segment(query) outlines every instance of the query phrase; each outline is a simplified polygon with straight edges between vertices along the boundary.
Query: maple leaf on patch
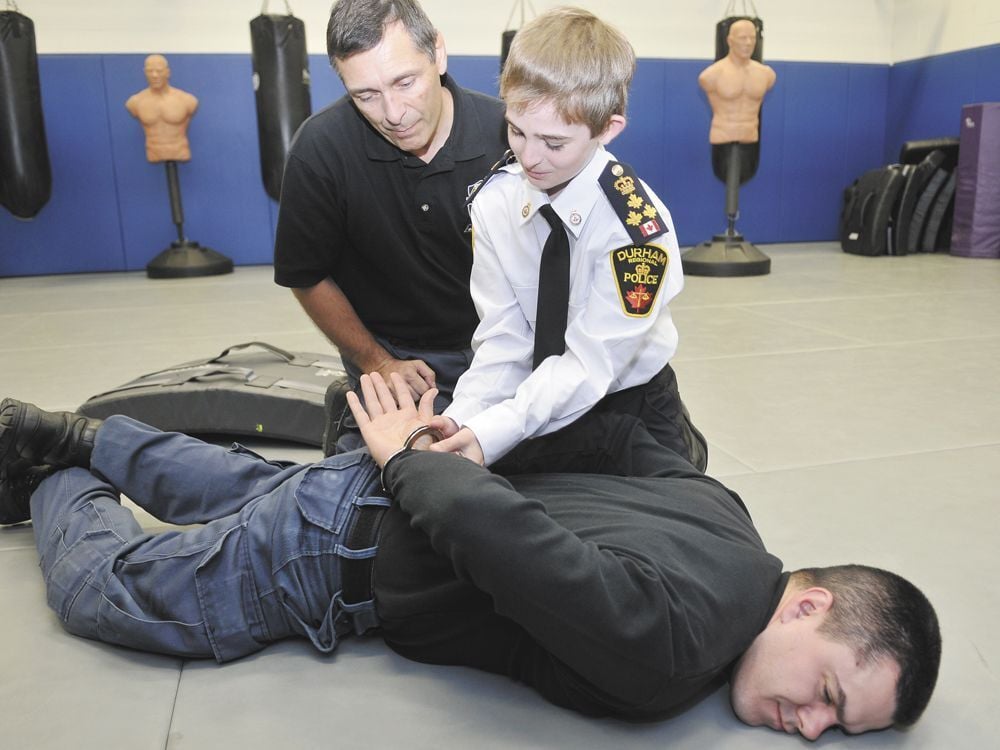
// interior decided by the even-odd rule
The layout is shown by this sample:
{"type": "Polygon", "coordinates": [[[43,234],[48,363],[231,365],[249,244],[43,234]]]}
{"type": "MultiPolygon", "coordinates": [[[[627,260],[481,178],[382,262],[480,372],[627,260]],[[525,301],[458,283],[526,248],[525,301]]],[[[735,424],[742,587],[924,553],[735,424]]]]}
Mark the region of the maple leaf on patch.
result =
{"type": "Polygon", "coordinates": [[[626,298],[630,305],[635,310],[639,310],[646,306],[650,301],[651,297],[645,285],[640,284],[626,294],[626,298]]]}

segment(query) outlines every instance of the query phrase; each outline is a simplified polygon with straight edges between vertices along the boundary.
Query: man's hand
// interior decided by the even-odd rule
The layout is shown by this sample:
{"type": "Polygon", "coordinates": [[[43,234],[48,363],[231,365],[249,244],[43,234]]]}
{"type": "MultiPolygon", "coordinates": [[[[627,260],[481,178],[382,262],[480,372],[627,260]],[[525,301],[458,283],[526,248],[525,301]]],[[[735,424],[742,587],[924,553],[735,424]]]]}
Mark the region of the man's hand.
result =
{"type": "MultiPolygon", "coordinates": [[[[437,452],[452,452],[463,456],[482,466],[485,462],[484,454],[476,435],[468,428],[462,428],[449,437],[430,446],[429,450],[437,452]]],[[[449,420],[453,424],[453,420],[449,420]]]]}
{"type": "Polygon", "coordinates": [[[294,296],[317,326],[338,349],[343,357],[349,360],[362,372],[378,372],[387,383],[391,383],[391,376],[395,371],[402,376],[414,400],[420,399],[426,391],[435,387],[435,373],[423,360],[399,360],[392,357],[377,341],[358,316],[353,306],[336,283],[329,277],[311,287],[292,289],[294,296]]]}
{"type": "Polygon", "coordinates": [[[379,373],[386,382],[392,382],[393,373],[400,375],[414,400],[421,399],[426,392],[436,387],[435,372],[423,361],[418,359],[410,360],[400,360],[388,356],[368,371],[379,373]]]}
{"type": "Polygon", "coordinates": [[[423,391],[418,407],[415,403],[409,388],[401,375],[395,372],[391,376],[392,389],[378,372],[360,376],[361,391],[364,397],[364,405],[355,393],[347,392],[347,401],[365,442],[373,458],[380,467],[396,452],[403,448],[406,439],[415,429],[428,424],[433,414],[433,405],[437,391],[433,388],[423,391]]]}

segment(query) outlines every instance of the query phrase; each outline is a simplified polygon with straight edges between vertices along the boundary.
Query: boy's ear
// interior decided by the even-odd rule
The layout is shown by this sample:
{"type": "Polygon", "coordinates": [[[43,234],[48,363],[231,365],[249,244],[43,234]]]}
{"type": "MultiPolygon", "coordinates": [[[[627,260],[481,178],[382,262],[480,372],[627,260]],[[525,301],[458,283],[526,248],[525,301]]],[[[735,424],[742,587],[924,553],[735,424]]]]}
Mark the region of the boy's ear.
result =
{"type": "Polygon", "coordinates": [[[628,120],[622,115],[616,114],[612,115],[604,131],[598,135],[598,139],[601,145],[607,145],[625,129],[628,120]]]}

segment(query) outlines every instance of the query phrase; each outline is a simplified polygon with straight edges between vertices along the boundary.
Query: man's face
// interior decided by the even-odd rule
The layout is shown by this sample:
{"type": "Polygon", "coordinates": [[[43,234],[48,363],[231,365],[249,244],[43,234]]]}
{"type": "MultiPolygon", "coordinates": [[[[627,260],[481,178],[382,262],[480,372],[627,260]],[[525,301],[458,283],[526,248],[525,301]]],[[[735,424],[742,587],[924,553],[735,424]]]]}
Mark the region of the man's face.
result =
{"type": "MultiPolygon", "coordinates": [[[[582,123],[567,123],[550,102],[543,101],[516,112],[508,106],[507,115],[509,144],[521,165],[528,180],[533,186],[554,196],[587,165],[600,144],[609,142],[614,136],[607,131],[595,137],[591,135],[590,128],[582,123]]],[[[616,128],[618,119],[624,127],[624,119],[616,116],[617,120],[609,128],[616,128]]]]}
{"type": "Polygon", "coordinates": [[[442,118],[444,91],[439,79],[446,69],[446,56],[442,39],[438,38],[436,59],[432,61],[415,43],[401,23],[397,22],[388,25],[381,41],[375,48],[336,61],[336,66],[347,91],[366,120],[388,140],[401,149],[419,157],[424,156],[433,145],[440,147],[450,130],[451,120],[442,118]]]}
{"type": "Polygon", "coordinates": [[[794,616],[783,615],[780,609],[737,664],[731,681],[730,698],[734,711],[740,720],[752,726],[767,726],[778,731],[797,733],[812,741],[830,726],[838,726],[846,732],[853,734],[890,727],[895,707],[895,692],[899,671],[896,663],[889,660],[859,666],[851,647],[830,640],[817,631],[826,613],[813,609],[794,616]]]}
{"type": "Polygon", "coordinates": [[[155,55],[146,59],[144,66],[144,71],[149,87],[155,90],[162,89],[168,83],[170,72],[166,60],[161,56],[155,55]]]}
{"type": "Polygon", "coordinates": [[[730,51],[742,59],[750,59],[756,45],[757,35],[755,26],[751,21],[742,20],[734,23],[732,25],[727,39],[730,51]]]}

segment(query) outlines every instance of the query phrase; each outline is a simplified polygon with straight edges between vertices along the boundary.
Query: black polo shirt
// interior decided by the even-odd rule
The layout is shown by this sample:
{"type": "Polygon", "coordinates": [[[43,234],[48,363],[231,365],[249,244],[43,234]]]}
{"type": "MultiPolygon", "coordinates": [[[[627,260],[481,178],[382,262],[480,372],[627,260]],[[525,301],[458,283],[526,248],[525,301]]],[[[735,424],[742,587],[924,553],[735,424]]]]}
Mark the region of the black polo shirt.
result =
{"type": "Polygon", "coordinates": [[[459,87],[446,75],[442,80],[453,96],[454,118],[450,137],[429,164],[393,145],[370,126],[347,95],[307,120],[298,131],[291,147],[284,173],[275,247],[275,280],[278,285],[296,288],[310,287],[330,276],[344,292],[368,330],[393,342],[416,348],[445,350],[468,347],[478,320],[470,295],[471,225],[465,202],[470,190],[507,149],[502,102],[459,87]]]}

